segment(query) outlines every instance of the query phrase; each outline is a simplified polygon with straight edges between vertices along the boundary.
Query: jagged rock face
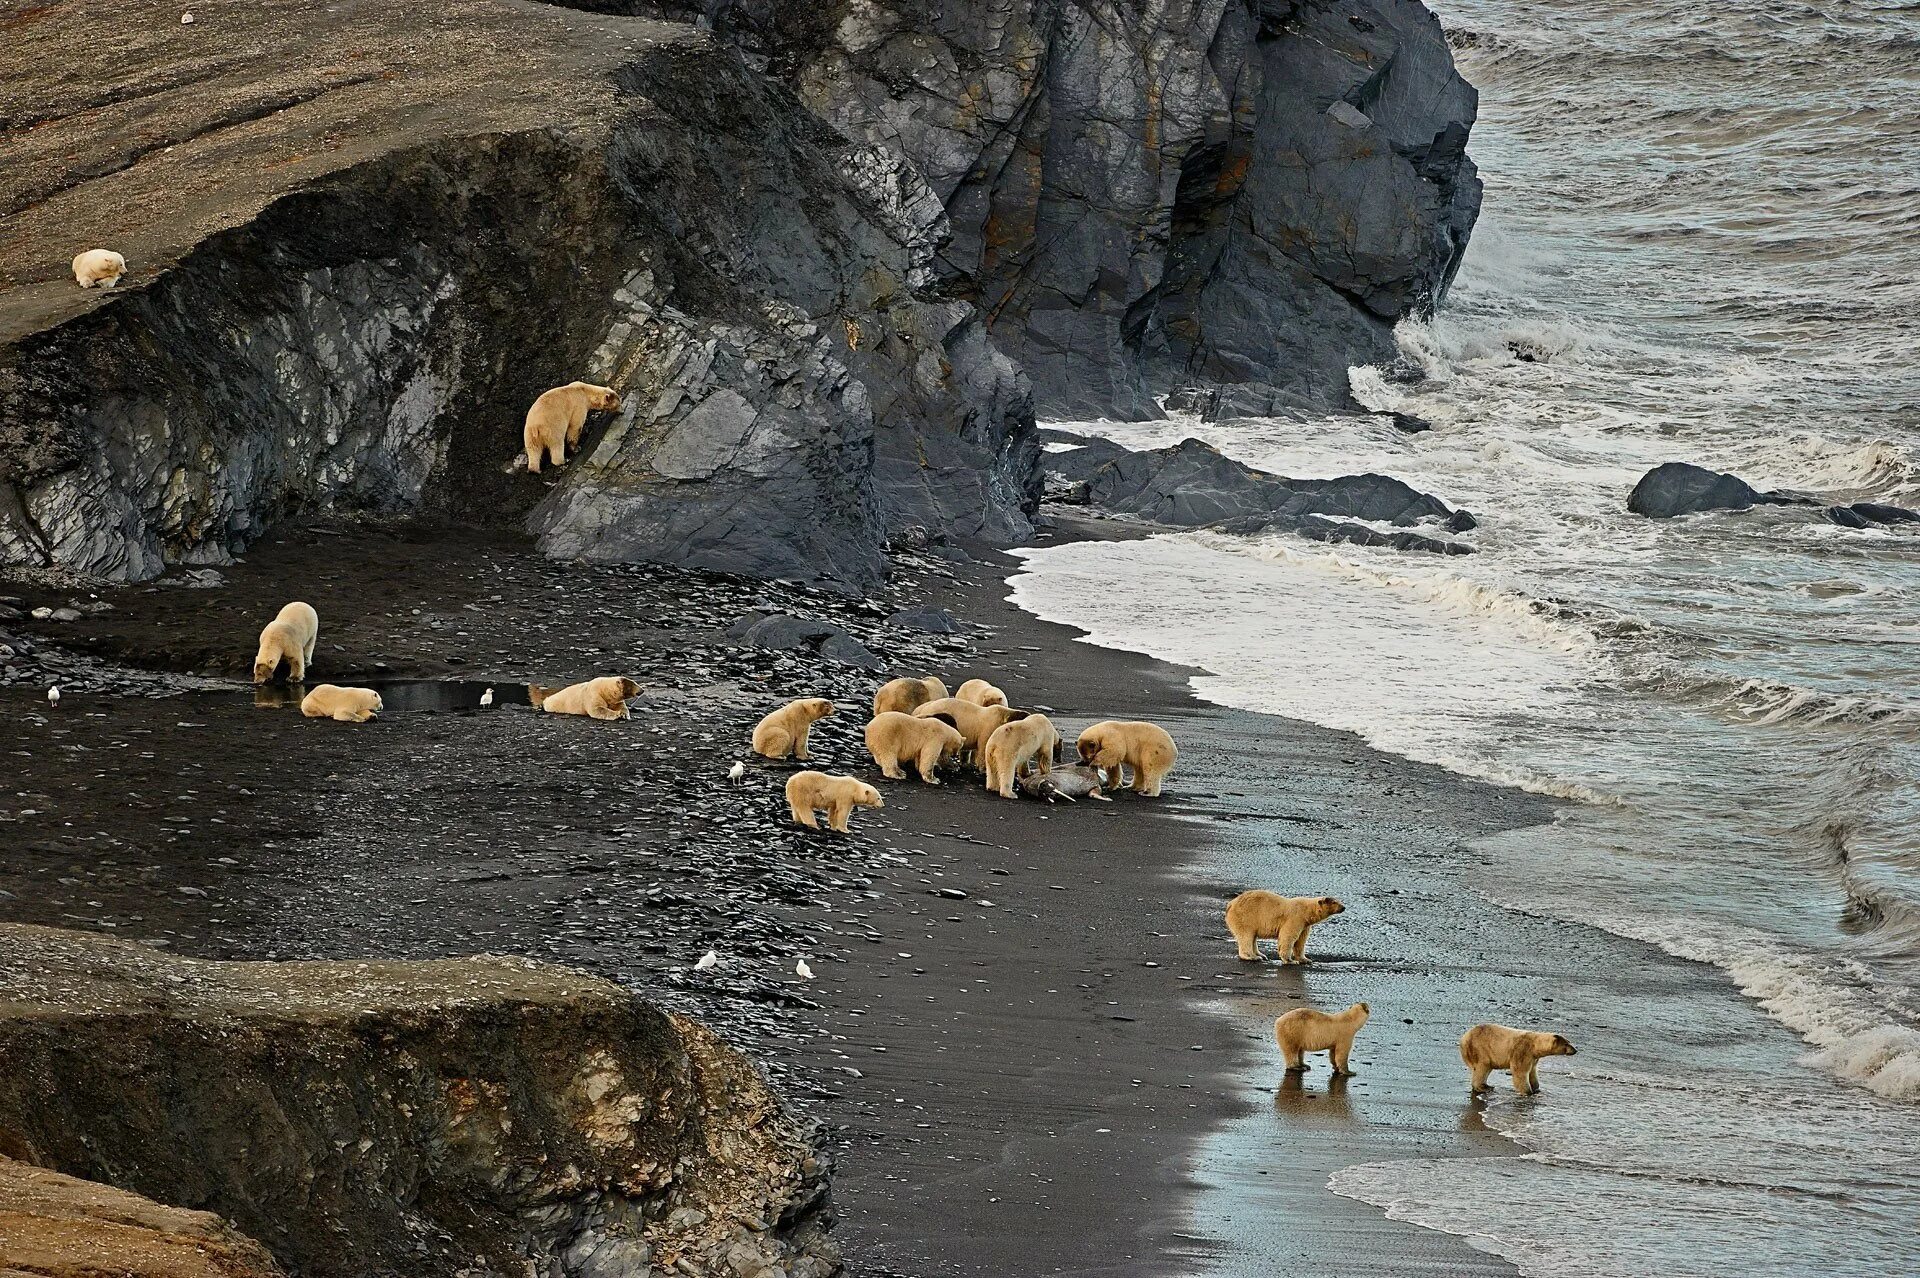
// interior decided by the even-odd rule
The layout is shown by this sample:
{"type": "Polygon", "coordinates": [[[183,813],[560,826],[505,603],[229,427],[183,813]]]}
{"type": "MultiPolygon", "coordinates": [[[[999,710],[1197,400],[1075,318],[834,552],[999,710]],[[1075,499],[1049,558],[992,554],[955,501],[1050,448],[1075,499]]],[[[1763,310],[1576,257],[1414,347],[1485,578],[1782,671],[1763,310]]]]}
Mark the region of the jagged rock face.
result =
{"type": "MultiPolygon", "coordinates": [[[[573,118],[540,114],[514,128],[391,150],[299,185],[230,228],[188,244],[175,262],[149,262],[106,303],[19,335],[0,351],[0,564],[55,565],[105,577],[141,580],[177,563],[221,563],[276,519],[318,512],[525,517],[552,554],[667,563],[869,586],[881,576],[888,536],[915,526],[1006,541],[1025,536],[1040,484],[1029,395],[1017,369],[989,343],[972,306],[927,292],[944,223],[938,202],[898,156],[847,141],[718,43],[685,27],[605,19],[612,40],[573,58],[584,83],[573,118]],[[626,411],[556,483],[500,472],[520,448],[521,418],[538,391],[576,378],[614,383],[627,397],[626,411]]],[[[506,78],[515,22],[542,40],[555,13],[481,1],[463,21],[489,37],[463,55],[497,59],[506,78]]],[[[362,39],[412,50],[413,18],[398,10],[362,39]]],[[[233,24],[311,21],[278,4],[230,15],[233,24]]],[[[313,145],[290,123],[260,149],[313,145]]],[[[289,46],[323,59],[325,40],[289,46]]],[[[104,70],[136,79],[153,67],[104,70]]]]}
{"type": "Polygon", "coordinates": [[[825,1174],[812,1133],[785,1109],[750,1065],[695,1023],[660,1011],[611,984],[525,960],[481,958],[421,963],[210,963],[170,958],[136,945],[52,929],[0,926],[0,1149],[22,1160],[181,1206],[213,1211],[265,1246],[287,1270],[324,1278],[381,1274],[609,1278],[687,1262],[692,1272],[750,1274],[780,1266],[794,1278],[823,1278],[838,1266],[825,1235],[825,1174]]]}
{"type": "Polygon", "coordinates": [[[1478,97],[1456,72],[1437,20],[1417,0],[971,0],[929,7],[914,0],[843,0],[827,6],[700,0],[654,4],[580,0],[581,8],[696,10],[786,78],[813,109],[851,135],[894,148],[915,164],[946,208],[954,231],[940,264],[989,316],[995,340],[1025,368],[1048,415],[1157,416],[1152,394],[1189,381],[1262,384],[1283,402],[1345,403],[1347,366],[1392,356],[1391,324],[1431,306],[1454,274],[1479,208],[1480,184],[1464,152],[1478,97]]]}

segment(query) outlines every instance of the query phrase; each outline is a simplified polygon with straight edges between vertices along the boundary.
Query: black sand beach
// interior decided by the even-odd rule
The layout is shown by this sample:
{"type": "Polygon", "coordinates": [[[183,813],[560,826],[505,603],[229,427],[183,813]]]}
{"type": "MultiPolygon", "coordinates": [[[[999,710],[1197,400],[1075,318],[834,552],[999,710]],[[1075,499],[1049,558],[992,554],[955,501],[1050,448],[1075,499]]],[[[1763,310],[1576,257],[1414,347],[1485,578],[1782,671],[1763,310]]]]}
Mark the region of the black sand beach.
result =
{"type": "Polygon", "coordinates": [[[112,612],[32,630],[107,663],[88,673],[41,649],[68,692],[51,710],[40,686],[8,687],[0,754],[12,763],[0,871],[6,920],[93,928],[218,958],[421,957],[487,951],[549,958],[617,979],[714,1024],[829,1127],[850,1270],[866,1274],[1497,1273],[1505,1264],[1325,1190],[1332,1169],[1378,1158],[1508,1152],[1468,1101],[1452,1041],[1472,1020],[1553,1018],[1574,1034],[1593,1027],[1596,983],[1683,995],[1699,978],[1622,943],[1494,910],[1451,876],[1470,838],[1547,819],[1547,803],[1374,753],[1341,733],[1196,703],[1179,668],[1083,644],[1003,602],[1008,561],[913,560],[886,597],[865,600],[680,572],[547,563],[516,543],[427,530],[289,532],[207,590],[146,586],[104,593],[112,612]],[[784,823],[780,767],[755,764],[740,791],[724,780],[757,716],[787,697],[825,690],[847,707],[815,731],[820,765],[871,774],[857,737],[875,677],[812,655],[730,648],[717,631],[756,600],[849,626],[900,670],[989,677],[1017,704],[1049,707],[1067,735],[1098,716],[1152,717],[1173,730],[1183,754],[1166,799],[1053,805],[997,801],[972,784],[883,783],[887,809],[856,813],[852,836],[805,835],[784,823]],[[303,720],[290,707],[262,708],[240,682],[164,696],[183,673],[237,680],[259,622],[296,595],[316,604],[324,625],[314,679],[448,677],[497,688],[493,708],[431,713],[395,709],[365,728],[303,720]],[[1239,964],[1219,918],[1226,899],[1254,885],[1342,896],[1349,912],[1317,931],[1310,967],[1239,964]],[[1303,1002],[1334,1009],[1361,998],[1374,1005],[1350,1082],[1330,1086],[1325,1064],[1280,1089],[1271,1018],[1303,1002]],[[628,672],[649,689],[627,725],[556,719],[528,707],[524,684],[628,672]],[[930,637],[875,620],[907,603],[943,606],[980,628],[930,637]],[[709,945],[724,957],[711,973],[690,966],[709,945]],[[120,663],[170,673],[136,679],[120,663]]]}

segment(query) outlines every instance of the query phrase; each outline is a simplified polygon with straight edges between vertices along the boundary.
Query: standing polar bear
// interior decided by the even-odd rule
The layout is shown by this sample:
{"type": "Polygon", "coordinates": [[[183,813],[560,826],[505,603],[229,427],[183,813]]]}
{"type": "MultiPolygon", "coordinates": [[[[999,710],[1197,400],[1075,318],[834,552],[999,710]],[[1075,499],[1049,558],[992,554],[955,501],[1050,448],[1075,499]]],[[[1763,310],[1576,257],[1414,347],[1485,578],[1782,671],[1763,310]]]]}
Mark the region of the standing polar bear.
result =
{"type": "Polygon", "coordinates": [[[109,288],[114,287],[125,274],[126,264],[124,257],[118,252],[104,249],[88,249],[75,256],[71,265],[76,282],[83,288],[91,288],[97,284],[109,288]]]}
{"type": "Polygon", "coordinates": [[[1282,1054],[1287,1072],[1301,1072],[1307,1069],[1304,1057],[1307,1052],[1329,1051],[1334,1074],[1351,1075],[1349,1060],[1354,1038],[1370,1017],[1369,1005],[1361,1001],[1336,1014],[1330,1014],[1309,1008],[1297,1008],[1277,1018],[1274,1028],[1276,1042],[1282,1054]]]}
{"type": "Polygon", "coordinates": [[[307,718],[327,718],[342,722],[367,722],[384,708],[381,696],[371,689],[344,687],[322,683],[305,695],[300,704],[301,713],[307,718]]]}
{"type": "Polygon", "coordinates": [[[598,720],[628,720],[632,717],[626,701],[641,694],[641,688],[635,681],[625,677],[603,677],[574,684],[547,694],[539,703],[544,713],[588,716],[598,720]]]}
{"type": "Polygon", "coordinates": [[[835,712],[833,702],[824,698],[804,698],[793,701],[763,717],[752,732],[751,747],[757,754],[774,759],[783,759],[790,756],[802,761],[809,761],[808,739],[812,723],[835,712]]]}
{"type": "Polygon", "coordinates": [[[948,719],[961,733],[975,764],[980,765],[984,758],[986,742],[998,728],[1009,722],[1026,717],[1027,712],[1014,710],[1003,705],[983,706],[954,696],[924,703],[911,712],[917,717],[938,717],[948,719]]]}
{"type": "Polygon", "coordinates": [[[1331,896],[1290,898],[1263,890],[1253,890],[1236,895],[1225,911],[1225,923],[1236,942],[1240,959],[1252,961],[1259,959],[1258,942],[1264,939],[1276,940],[1280,962],[1304,962],[1307,939],[1311,927],[1345,911],[1343,903],[1331,896]]]}
{"type": "Polygon", "coordinates": [[[1076,743],[1081,762],[1100,769],[1107,774],[1110,789],[1123,785],[1122,767],[1132,770],[1132,789],[1144,797],[1159,797],[1163,780],[1173,767],[1179,753],[1169,733],[1155,724],[1139,721],[1104,721],[1091,725],[1080,733],[1076,743]]]}
{"type": "Polygon", "coordinates": [[[855,806],[877,809],[885,808],[884,800],[873,786],[850,776],[826,774],[815,770],[804,770],[794,774],[786,783],[785,790],[792,821],[808,828],[818,829],[816,810],[824,809],[828,814],[829,829],[847,834],[849,814],[855,806]]]}
{"type": "Polygon", "coordinates": [[[555,465],[565,465],[568,448],[577,448],[588,412],[594,410],[617,412],[621,406],[621,398],[613,388],[577,381],[544,392],[536,399],[526,415],[523,440],[529,472],[540,473],[544,457],[550,457],[555,465]]]}
{"type": "Polygon", "coordinates": [[[937,677],[923,678],[897,678],[883,685],[875,694],[872,711],[876,717],[890,711],[910,714],[925,703],[946,698],[948,694],[943,681],[937,677]]]}
{"type": "Polygon", "coordinates": [[[935,772],[940,763],[958,756],[966,744],[961,732],[946,720],[891,711],[876,715],[865,728],[864,739],[874,760],[888,779],[904,779],[903,761],[911,761],[925,784],[940,785],[935,772]]]}
{"type": "Polygon", "coordinates": [[[303,683],[317,641],[318,625],[317,612],[307,603],[296,601],[285,605],[260,633],[257,653],[253,663],[253,683],[262,684],[271,680],[282,663],[286,665],[288,683],[303,683]]]}
{"type": "Polygon", "coordinates": [[[1484,1023],[1470,1028],[1459,1039],[1460,1056],[1471,1072],[1470,1092],[1477,1093],[1487,1088],[1489,1074],[1494,1070],[1509,1070],[1514,1092],[1522,1095],[1537,1095],[1540,1090],[1537,1078],[1537,1062],[1542,1056],[1576,1056],[1576,1049],[1565,1037],[1556,1033],[1520,1030],[1498,1024],[1484,1023]]]}
{"type": "Polygon", "coordinates": [[[1045,714],[1033,713],[1003,724],[987,739],[982,758],[985,770],[985,788],[1006,799],[1017,798],[1016,779],[1030,763],[1043,776],[1050,772],[1054,754],[1060,743],[1060,738],[1050,719],[1045,714]]]}
{"type": "Polygon", "coordinates": [[[1004,706],[1008,704],[1008,699],[1002,690],[983,679],[973,678],[961,684],[953,695],[959,699],[983,706],[1004,706]]]}

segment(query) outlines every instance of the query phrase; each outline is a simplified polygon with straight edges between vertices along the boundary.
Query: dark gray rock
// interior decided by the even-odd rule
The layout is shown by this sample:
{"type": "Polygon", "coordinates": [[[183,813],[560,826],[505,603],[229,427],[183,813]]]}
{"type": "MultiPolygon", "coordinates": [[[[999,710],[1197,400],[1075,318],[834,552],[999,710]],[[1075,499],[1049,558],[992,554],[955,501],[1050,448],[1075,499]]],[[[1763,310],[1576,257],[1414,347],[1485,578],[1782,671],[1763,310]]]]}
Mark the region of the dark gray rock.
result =
{"type": "Polygon", "coordinates": [[[878,669],[882,664],[879,658],[841,627],[815,619],[776,613],[768,615],[751,614],[736,621],[724,632],[727,642],[777,651],[814,651],[831,660],[868,669],[878,669]]]}
{"type": "Polygon", "coordinates": [[[1178,527],[1214,527],[1241,534],[1279,527],[1323,539],[1469,554],[1465,545],[1418,534],[1389,534],[1348,521],[1359,520],[1405,527],[1426,523],[1459,532],[1476,526],[1472,516],[1391,477],[1373,474],[1318,480],[1287,479],[1245,466],[1195,438],[1167,448],[1136,452],[1105,439],[1094,439],[1081,448],[1047,455],[1048,470],[1066,482],[1085,484],[1089,502],[1108,510],[1178,527]]]}
{"type": "Polygon", "coordinates": [[[1910,509],[1886,504],[1869,502],[1857,502],[1846,508],[1852,513],[1874,523],[1889,525],[1916,522],[1920,522],[1920,513],[1910,509]]]}
{"type": "Polygon", "coordinates": [[[943,608],[901,609],[885,617],[887,624],[904,629],[935,634],[954,634],[960,629],[959,624],[950,612],[943,608]]]}
{"type": "Polygon", "coordinates": [[[1711,510],[1746,510],[1758,505],[1807,504],[1809,499],[1795,494],[1764,492],[1755,489],[1735,476],[1686,463],[1664,463],[1647,472],[1635,486],[1628,498],[1628,511],[1654,518],[1665,518],[1711,510]]]}

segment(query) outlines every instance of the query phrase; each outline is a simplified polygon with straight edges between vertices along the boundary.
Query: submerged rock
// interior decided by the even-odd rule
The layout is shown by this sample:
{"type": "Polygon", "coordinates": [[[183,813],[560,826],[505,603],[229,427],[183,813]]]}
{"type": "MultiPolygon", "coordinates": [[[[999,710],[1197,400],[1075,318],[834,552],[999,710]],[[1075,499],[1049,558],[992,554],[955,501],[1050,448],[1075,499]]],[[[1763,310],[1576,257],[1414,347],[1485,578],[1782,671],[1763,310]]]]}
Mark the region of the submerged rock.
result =
{"type": "Polygon", "coordinates": [[[701,1274],[771,1271],[822,1278],[839,1267],[827,1238],[826,1173],[814,1132],[786,1109],[751,1065],[694,1021],[663,1012],[614,984],[528,960],[489,957],[425,962],[220,963],[184,959],[89,934],[6,924],[0,933],[0,1148],[20,1160],[155,1199],[205,1206],[263,1245],[285,1269],[322,1278],[358,1278],[368,1272],[516,1277],[532,1272],[590,1275],[643,1272],[648,1257],[678,1258],[701,1274]]]}

